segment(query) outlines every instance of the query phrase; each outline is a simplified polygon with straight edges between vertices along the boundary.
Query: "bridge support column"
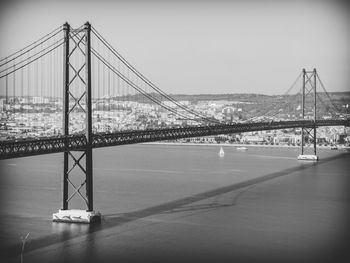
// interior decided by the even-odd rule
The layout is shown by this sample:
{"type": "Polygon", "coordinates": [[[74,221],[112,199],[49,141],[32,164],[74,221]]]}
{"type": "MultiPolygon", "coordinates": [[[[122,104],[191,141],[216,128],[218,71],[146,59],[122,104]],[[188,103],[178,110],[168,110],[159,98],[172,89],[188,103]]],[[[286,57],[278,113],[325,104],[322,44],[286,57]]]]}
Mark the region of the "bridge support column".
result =
{"type": "Polygon", "coordinates": [[[317,129],[316,124],[316,83],[317,73],[315,68],[313,71],[307,71],[303,68],[303,75],[302,98],[302,119],[313,119],[314,123],[313,127],[307,127],[303,126],[301,132],[301,153],[298,157],[298,160],[307,160],[316,161],[319,159],[316,152],[317,141],[316,130],[317,129]],[[305,114],[306,109],[309,114],[313,109],[313,115],[305,114]],[[310,101],[312,101],[312,106],[310,102],[310,101]]]}
{"type": "MultiPolygon", "coordinates": [[[[53,221],[59,222],[80,223],[90,223],[101,220],[101,214],[93,211],[93,169],[92,146],[92,112],[91,73],[91,43],[90,39],[91,25],[87,22],[82,30],[74,30],[70,31],[70,27],[68,23],[64,24],[63,30],[65,39],[63,57],[64,64],[63,73],[64,84],[63,105],[63,134],[69,137],[70,115],[75,111],[84,112],[85,116],[84,130],[86,143],[86,147],[78,152],[74,152],[67,150],[64,152],[63,191],[63,201],[62,208],[57,213],[53,214],[53,221]],[[78,205],[74,197],[79,197],[86,206],[86,210],[78,209],[69,209],[69,204],[78,205]],[[84,56],[85,60],[82,65],[75,65],[70,59],[73,55],[78,56],[84,56]],[[85,96],[85,108],[79,103],[85,96]],[[70,49],[70,41],[74,42],[74,47],[70,49]],[[80,75],[85,67],[85,77],[80,75]],[[70,80],[70,70],[74,75],[70,80]],[[85,44],[85,50],[79,46],[85,44]],[[82,190],[85,184],[85,194],[82,190]],[[83,91],[80,87],[85,86],[83,91]]],[[[67,140],[65,147],[70,148],[67,140]]]]}

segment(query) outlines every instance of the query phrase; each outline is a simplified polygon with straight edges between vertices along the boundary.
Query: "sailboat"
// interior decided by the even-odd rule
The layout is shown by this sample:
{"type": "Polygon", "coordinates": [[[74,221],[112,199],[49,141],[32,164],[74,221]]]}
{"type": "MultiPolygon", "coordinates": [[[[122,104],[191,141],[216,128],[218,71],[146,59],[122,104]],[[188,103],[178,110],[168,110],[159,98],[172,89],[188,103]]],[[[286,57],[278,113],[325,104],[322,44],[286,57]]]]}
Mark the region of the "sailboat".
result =
{"type": "Polygon", "coordinates": [[[222,157],[224,157],[224,151],[222,147],[221,147],[219,152],[219,156],[222,157]]]}

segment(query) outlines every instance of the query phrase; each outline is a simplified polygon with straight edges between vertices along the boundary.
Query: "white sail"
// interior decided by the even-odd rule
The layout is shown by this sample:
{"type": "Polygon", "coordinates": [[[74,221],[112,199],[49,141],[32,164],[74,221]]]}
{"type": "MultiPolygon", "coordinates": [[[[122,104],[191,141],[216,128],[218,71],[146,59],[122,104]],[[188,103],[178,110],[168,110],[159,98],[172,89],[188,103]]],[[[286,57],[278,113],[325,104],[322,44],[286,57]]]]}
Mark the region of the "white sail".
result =
{"type": "Polygon", "coordinates": [[[222,147],[221,147],[219,152],[219,156],[222,157],[224,157],[224,151],[222,147]]]}

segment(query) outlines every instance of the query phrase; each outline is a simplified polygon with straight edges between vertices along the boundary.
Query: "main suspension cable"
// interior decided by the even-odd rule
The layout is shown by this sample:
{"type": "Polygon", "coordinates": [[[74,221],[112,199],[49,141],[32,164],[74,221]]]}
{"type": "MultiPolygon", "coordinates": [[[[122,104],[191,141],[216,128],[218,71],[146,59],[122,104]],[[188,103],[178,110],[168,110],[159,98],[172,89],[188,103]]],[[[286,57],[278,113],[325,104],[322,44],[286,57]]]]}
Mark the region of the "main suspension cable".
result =
{"type": "MultiPolygon", "coordinates": [[[[286,103],[284,102],[279,102],[275,105],[272,105],[273,109],[269,109],[262,114],[258,116],[253,117],[247,120],[246,122],[247,122],[258,119],[265,116],[271,118],[275,116],[279,113],[279,111],[275,112],[276,111],[272,112],[274,109],[275,111],[278,106],[281,106],[286,103]]],[[[302,71],[293,82],[291,86],[281,95],[284,96],[285,96],[289,94],[289,93],[294,87],[301,77],[302,75],[302,71]]],[[[299,93],[298,91],[297,95],[299,93]]]]}
{"type": "Polygon", "coordinates": [[[2,66],[23,55],[27,53],[41,44],[50,39],[56,35],[62,30],[62,26],[59,26],[59,27],[37,40],[23,48],[6,57],[2,59],[0,59],[0,62],[7,60],[5,63],[1,64],[0,66],[2,66]],[[14,58],[8,60],[10,57],[14,56],[22,51],[23,53],[22,53],[14,58]],[[34,47],[30,48],[30,47],[34,45],[35,45],[34,47]],[[23,51],[25,50],[27,51],[24,52],[23,51]],[[30,49],[28,49],[29,47],[30,49]],[[50,36],[51,35],[53,36],[50,36]],[[45,39],[46,38],[48,39],[45,39]]]}
{"type": "Polygon", "coordinates": [[[98,60],[99,60],[114,73],[120,77],[122,79],[129,85],[146,97],[155,103],[166,109],[175,114],[184,118],[189,119],[194,121],[199,122],[198,120],[194,119],[188,118],[188,116],[183,115],[179,113],[175,110],[170,107],[168,107],[162,103],[162,102],[145,92],[137,86],[131,81],[117,70],[108,62],[95,50],[92,47],[91,51],[93,55],[95,55],[98,60]]]}
{"type": "MultiPolygon", "coordinates": [[[[0,71],[0,73],[6,72],[6,74],[0,76],[0,79],[9,75],[26,66],[36,61],[44,56],[49,53],[61,46],[61,45],[65,43],[65,42],[64,38],[62,38],[60,39],[49,46],[33,55],[29,56],[21,61],[12,66],[11,66],[0,71]],[[8,72],[6,71],[12,68],[14,69],[8,72]],[[37,58],[32,59],[32,58],[36,56],[38,56],[37,58]],[[22,66],[18,67],[17,66],[21,64],[23,64],[22,66]],[[39,56],[40,53],[44,53],[39,56]],[[29,62],[25,63],[25,62],[29,60],[29,62]],[[60,43],[58,42],[63,41],[60,43]]],[[[80,32],[76,32],[75,35],[79,33],[80,32]]],[[[74,37],[75,36],[70,36],[70,38],[74,37]]]]}
{"type": "Polygon", "coordinates": [[[333,101],[325,88],[322,81],[321,80],[317,72],[316,75],[320,83],[322,88],[326,94],[326,95],[330,101],[335,110],[339,113],[341,112],[338,108],[333,102],[333,101]]]}
{"type": "Polygon", "coordinates": [[[219,121],[211,119],[206,116],[191,109],[180,103],[170,96],[163,91],[154,84],[144,76],[135,68],[121,55],[103,38],[101,34],[98,33],[96,29],[92,27],[92,31],[99,40],[126,66],[137,76],[140,78],[154,90],[156,91],[165,98],[184,110],[200,118],[205,119],[209,122],[221,123],[219,121]]]}

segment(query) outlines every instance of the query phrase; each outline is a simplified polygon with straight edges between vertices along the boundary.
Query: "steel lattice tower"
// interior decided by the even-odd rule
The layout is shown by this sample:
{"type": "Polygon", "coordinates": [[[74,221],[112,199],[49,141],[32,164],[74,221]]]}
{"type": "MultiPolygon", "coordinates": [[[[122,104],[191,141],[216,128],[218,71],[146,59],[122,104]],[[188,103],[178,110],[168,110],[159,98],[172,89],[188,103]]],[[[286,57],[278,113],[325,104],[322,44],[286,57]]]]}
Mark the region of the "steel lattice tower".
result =
{"type": "MultiPolygon", "coordinates": [[[[317,141],[316,130],[317,129],[316,124],[317,103],[316,102],[316,85],[317,73],[315,68],[313,71],[307,71],[303,68],[303,73],[302,96],[302,120],[308,119],[308,120],[312,119],[314,124],[313,127],[309,128],[302,126],[301,139],[301,156],[305,156],[314,160],[318,160],[316,153],[316,145],[317,141]],[[312,143],[312,155],[305,155],[305,152],[309,149],[305,146],[306,142],[312,143]],[[310,116],[311,108],[312,110],[312,116],[310,116]],[[306,113],[307,109],[309,111],[306,113]],[[312,102],[312,106],[310,106],[312,102]]],[[[298,157],[299,159],[304,159],[298,157]]]]}
{"type": "Polygon", "coordinates": [[[78,108],[85,116],[84,127],[83,131],[86,143],[84,149],[78,153],[78,157],[68,150],[64,152],[63,191],[63,202],[62,209],[57,213],[53,215],[53,221],[85,222],[89,223],[100,219],[100,213],[93,213],[93,175],[92,142],[92,105],[91,100],[92,98],[91,87],[91,26],[87,21],[82,29],[70,30],[69,24],[65,23],[63,27],[64,37],[63,64],[63,131],[64,136],[70,136],[70,116],[74,109],[78,108]],[[86,202],[87,210],[69,210],[69,201],[77,194],[86,202]],[[70,175],[74,169],[78,169],[86,176],[79,186],[70,179],[70,175]],[[71,62],[72,54],[80,57],[84,60],[77,65],[71,62]],[[86,197],[80,192],[84,184],[86,189],[86,197]],[[69,193],[69,185],[73,188],[72,193],[69,193]],[[81,75],[84,69],[86,74],[81,75]],[[70,72],[73,72],[73,77],[70,76],[70,72]],[[69,43],[73,43],[72,49],[69,43]],[[84,44],[85,48],[80,47],[84,44]],[[71,166],[69,161],[74,164],[71,166]],[[82,164],[85,159],[85,165],[82,164]]]}

